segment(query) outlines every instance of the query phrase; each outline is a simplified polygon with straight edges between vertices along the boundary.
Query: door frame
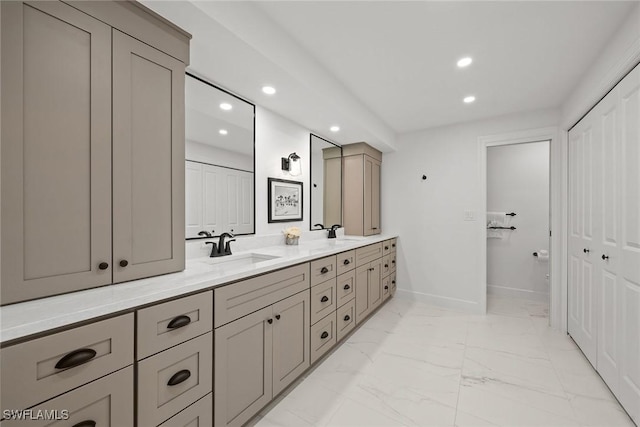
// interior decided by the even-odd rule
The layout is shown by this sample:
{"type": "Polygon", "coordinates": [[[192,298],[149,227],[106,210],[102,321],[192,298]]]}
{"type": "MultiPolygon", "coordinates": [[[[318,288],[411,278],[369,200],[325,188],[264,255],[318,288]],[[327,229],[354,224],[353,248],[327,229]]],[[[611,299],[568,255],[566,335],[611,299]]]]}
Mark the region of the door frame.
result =
{"type": "Polygon", "coordinates": [[[477,226],[478,234],[479,267],[478,288],[481,312],[486,313],[487,297],[487,238],[486,223],[487,201],[487,152],[490,147],[545,141],[549,141],[550,150],[549,157],[550,182],[549,227],[551,232],[550,241],[550,263],[549,267],[550,289],[550,325],[555,329],[566,330],[566,304],[567,300],[566,285],[566,276],[561,273],[566,270],[566,225],[567,221],[565,196],[567,187],[567,178],[564,173],[563,162],[566,157],[564,146],[560,137],[557,127],[547,127],[514,132],[478,137],[479,175],[479,203],[480,209],[477,226]]]}

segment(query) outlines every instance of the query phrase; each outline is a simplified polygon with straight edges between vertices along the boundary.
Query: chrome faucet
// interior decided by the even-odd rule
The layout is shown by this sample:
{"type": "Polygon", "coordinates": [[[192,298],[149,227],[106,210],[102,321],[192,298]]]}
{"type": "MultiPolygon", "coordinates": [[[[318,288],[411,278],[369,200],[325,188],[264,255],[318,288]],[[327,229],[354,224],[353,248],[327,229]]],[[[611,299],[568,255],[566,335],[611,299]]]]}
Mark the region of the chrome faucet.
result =
{"type": "Polygon", "coordinates": [[[212,242],[206,242],[206,244],[211,244],[212,246],[210,257],[219,257],[233,254],[231,253],[230,242],[235,241],[234,235],[227,232],[223,232],[219,237],[218,243],[212,242]],[[225,242],[225,237],[231,238],[225,242]]]}
{"type": "Polygon", "coordinates": [[[339,224],[335,224],[329,229],[328,230],[328,238],[336,238],[336,229],[340,228],[342,226],[339,224]]]}

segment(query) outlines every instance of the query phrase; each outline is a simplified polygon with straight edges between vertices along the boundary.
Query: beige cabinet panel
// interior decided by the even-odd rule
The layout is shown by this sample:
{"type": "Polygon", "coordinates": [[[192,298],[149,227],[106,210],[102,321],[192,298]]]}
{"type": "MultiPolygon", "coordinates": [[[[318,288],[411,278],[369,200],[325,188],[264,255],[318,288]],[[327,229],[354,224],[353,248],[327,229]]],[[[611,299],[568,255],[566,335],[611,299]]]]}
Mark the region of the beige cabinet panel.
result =
{"type": "Polygon", "coordinates": [[[309,291],[304,291],[273,305],[273,385],[273,396],[277,395],[307,369],[310,365],[309,291]]]}
{"type": "Polygon", "coordinates": [[[378,259],[370,263],[369,275],[368,280],[368,290],[369,304],[372,310],[374,310],[382,304],[383,298],[382,279],[381,274],[382,264],[382,260],[378,259]]]}
{"type": "Polygon", "coordinates": [[[184,190],[184,64],[150,46],[113,29],[113,170],[118,172],[113,174],[113,230],[114,282],[126,281],[184,269],[184,190]]]}
{"type": "Polygon", "coordinates": [[[160,425],[160,427],[209,427],[213,426],[213,400],[212,395],[210,392],[208,395],[198,401],[160,425]]]}
{"type": "Polygon", "coordinates": [[[395,272],[396,270],[397,265],[396,258],[396,253],[395,251],[390,254],[390,268],[391,272],[395,272]]]}
{"type": "Polygon", "coordinates": [[[395,293],[397,288],[396,283],[396,273],[392,273],[390,277],[390,292],[392,297],[395,293]]]}
{"type": "Polygon", "coordinates": [[[274,303],[309,288],[309,262],[300,265],[273,272],[214,289],[214,327],[218,327],[224,324],[274,303]]]}
{"type": "Polygon", "coordinates": [[[311,274],[311,285],[312,287],[318,284],[326,281],[332,278],[336,278],[336,256],[334,255],[310,262],[311,274]]]}
{"type": "Polygon", "coordinates": [[[73,291],[111,283],[111,124],[109,119],[111,112],[111,28],[61,2],[1,2],[2,13],[1,132],[2,253],[1,300],[2,304],[73,291]],[[104,263],[105,269],[99,269],[100,263],[104,263]]]}
{"type": "Polygon", "coordinates": [[[213,353],[212,332],[206,334],[138,362],[137,410],[138,426],[157,426],[195,401],[212,391],[212,367],[213,353]]]}
{"type": "Polygon", "coordinates": [[[137,361],[163,350],[181,343],[212,330],[213,324],[213,291],[208,291],[138,310],[137,315],[137,361]]]}
{"type": "Polygon", "coordinates": [[[390,255],[385,255],[382,259],[382,271],[381,273],[383,277],[387,276],[391,271],[391,255],[389,254],[390,255]]]}
{"type": "Polygon", "coordinates": [[[40,411],[47,411],[63,418],[62,410],[68,411],[67,418],[52,422],[48,420],[7,420],[0,422],[0,427],[74,427],[78,426],[115,427],[134,426],[134,389],[133,367],[126,368],[57,397],[33,408],[34,415],[40,411]]]}
{"type": "Polygon", "coordinates": [[[368,263],[378,258],[382,257],[383,252],[382,249],[382,243],[377,243],[356,249],[356,264],[358,267],[368,263]]]}
{"type": "Polygon", "coordinates": [[[356,273],[355,269],[348,272],[337,277],[337,284],[336,288],[337,300],[337,306],[340,307],[354,298],[355,298],[355,292],[356,288],[355,283],[356,273]]]}
{"type": "Polygon", "coordinates": [[[364,235],[372,235],[381,233],[380,222],[380,179],[381,163],[371,157],[364,155],[364,235]]]}
{"type": "Polygon", "coordinates": [[[228,324],[215,330],[214,393],[214,426],[242,426],[270,401],[272,396],[273,341],[272,337],[273,327],[272,307],[269,306],[228,324]]]}
{"type": "Polygon", "coordinates": [[[343,223],[346,234],[355,235],[372,235],[381,233],[380,220],[380,186],[382,153],[363,143],[356,143],[343,146],[343,223]]]}
{"type": "Polygon", "coordinates": [[[314,364],[328,351],[337,343],[336,334],[336,313],[334,311],[311,327],[311,363],[314,364]]]}
{"type": "Polygon", "coordinates": [[[27,408],[93,380],[122,368],[133,363],[133,313],[94,323],[1,349],[0,358],[2,409],[22,409],[27,408]]]}
{"type": "Polygon", "coordinates": [[[356,295],[355,299],[356,303],[356,323],[360,324],[364,319],[371,312],[371,308],[368,294],[369,292],[369,264],[362,265],[356,269],[355,283],[356,289],[356,295]]]}
{"type": "Polygon", "coordinates": [[[391,276],[387,276],[382,279],[382,287],[383,301],[386,301],[391,295],[391,276]]]}
{"type": "Polygon", "coordinates": [[[336,272],[338,276],[352,270],[356,267],[355,256],[355,250],[345,252],[341,253],[336,256],[336,272]]]}
{"type": "Polygon", "coordinates": [[[356,326],[355,319],[355,300],[352,299],[351,301],[339,308],[336,312],[337,334],[337,341],[341,340],[356,326]]]}
{"type": "Polygon", "coordinates": [[[336,294],[336,279],[334,278],[311,288],[311,324],[315,324],[319,320],[335,310],[337,307],[336,294]]]}

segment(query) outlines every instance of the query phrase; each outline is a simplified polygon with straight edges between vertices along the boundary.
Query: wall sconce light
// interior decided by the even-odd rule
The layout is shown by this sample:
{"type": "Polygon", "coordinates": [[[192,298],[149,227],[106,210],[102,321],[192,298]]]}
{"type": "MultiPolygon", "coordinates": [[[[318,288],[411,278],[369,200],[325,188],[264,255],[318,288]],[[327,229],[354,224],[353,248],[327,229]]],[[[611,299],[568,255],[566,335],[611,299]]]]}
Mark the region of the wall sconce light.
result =
{"type": "Polygon", "coordinates": [[[301,174],[301,162],[299,161],[301,158],[295,152],[290,154],[287,158],[283,157],[281,159],[281,169],[288,172],[292,175],[296,176],[301,174]]]}

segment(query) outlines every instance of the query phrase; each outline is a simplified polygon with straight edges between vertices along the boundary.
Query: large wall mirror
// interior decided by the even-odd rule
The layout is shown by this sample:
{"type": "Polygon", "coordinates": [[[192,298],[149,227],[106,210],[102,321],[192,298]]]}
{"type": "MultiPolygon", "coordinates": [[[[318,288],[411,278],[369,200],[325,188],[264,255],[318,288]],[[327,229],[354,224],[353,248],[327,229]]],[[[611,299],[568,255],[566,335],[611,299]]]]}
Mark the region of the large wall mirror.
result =
{"type": "Polygon", "coordinates": [[[185,122],[186,142],[185,147],[186,169],[186,193],[185,197],[186,211],[186,239],[206,237],[206,232],[216,236],[224,232],[230,232],[234,234],[251,234],[255,232],[254,177],[255,105],[233,95],[194,75],[187,72],[185,86],[185,122]]]}
{"type": "Polygon", "coordinates": [[[338,145],[311,133],[310,142],[311,204],[311,215],[310,230],[317,230],[323,229],[316,224],[321,224],[325,229],[337,224],[342,224],[342,148],[338,145]]]}

